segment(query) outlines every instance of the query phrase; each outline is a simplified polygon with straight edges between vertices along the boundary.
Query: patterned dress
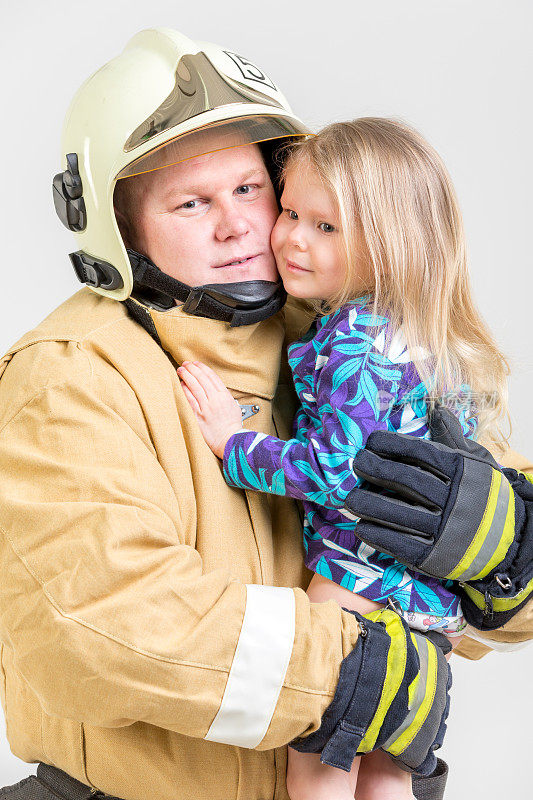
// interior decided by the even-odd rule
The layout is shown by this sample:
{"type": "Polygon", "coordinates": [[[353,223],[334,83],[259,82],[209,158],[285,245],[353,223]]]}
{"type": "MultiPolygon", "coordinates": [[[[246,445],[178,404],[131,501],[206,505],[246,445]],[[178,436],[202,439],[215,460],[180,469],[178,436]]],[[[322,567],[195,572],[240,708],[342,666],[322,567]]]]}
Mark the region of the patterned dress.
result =
{"type": "MultiPolygon", "coordinates": [[[[294,420],[293,438],[287,441],[260,433],[244,430],[233,435],[226,445],[224,456],[224,474],[229,485],[302,499],[305,512],[304,535],[305,563],[309,569],[368,599],[384,604],[391,598],[412,627],[424,630],[439,629],[451,636],[465,627],[459,600],[451,590],[452,582],[439,580],[408,569],[390,556],[378,552],[357,538],[357,518],[344,509],[344,501],[349,492],[362,482],[352,472],[354,458],[372,431],[387,430],[428,438],[426,398],[427,392],[413,363],[401,330],[388,336],[389,319],[382,316],[372,316],[368,298],[360,298],[330,315],[316,319],[305,336],[289,346],[289,363],[301,405],[294,420]]],[[[467,417],[467,405],[459,413],[465,435],[473,436],[476,421],[467,417]]]]}

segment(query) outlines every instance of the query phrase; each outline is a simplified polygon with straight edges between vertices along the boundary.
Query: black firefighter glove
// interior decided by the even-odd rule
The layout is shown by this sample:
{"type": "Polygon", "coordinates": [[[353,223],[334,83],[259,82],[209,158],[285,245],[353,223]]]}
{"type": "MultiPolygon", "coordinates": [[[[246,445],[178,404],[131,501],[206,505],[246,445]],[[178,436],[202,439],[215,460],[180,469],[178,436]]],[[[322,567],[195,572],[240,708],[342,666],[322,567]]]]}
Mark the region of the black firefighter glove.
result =
{"type": "MultiPolygon", "coordinates": [[[[364,616],[352,611],[359,623],[360,635],[353,650],[342,662],[335,696],[323,715],[320,728],[305,738],[294,739],[289,745],[300,752],[321,753],[321,762],[349,771],[355,757],[382,748],[403,770],[429,776],[438,765],[434,751],[442,745],[449,708],[449,689],[451,685],[451,672],[441,647],[425,635],[409,629],[405,621],[392,610],[383,609],[364,616]]],[[[449,649],[449,643],[440,633],[433,638],[442,640],[443,647],[449,649]]]]}
{"type": "Polygon", "coordinates": [[[533,486],[525,475],[513,469],[501,469],[488,451],[477,443],[464,439],[459,422],[448,410],[438,407],[433,413],[432,425],[433,441],[390,432],[373,432],[354,460],[354,473],[365,481],[362,487],[353,489],[345,500],[346,509],[361,519],[356,529],[358,537],[378,550],[390,554],[409,567],[435,577],[458,581],[457,592],[461,597],[464,615],[469,623],[480,630],[491,630],[502,626],[530,600],[533,589],[533,486]]]}

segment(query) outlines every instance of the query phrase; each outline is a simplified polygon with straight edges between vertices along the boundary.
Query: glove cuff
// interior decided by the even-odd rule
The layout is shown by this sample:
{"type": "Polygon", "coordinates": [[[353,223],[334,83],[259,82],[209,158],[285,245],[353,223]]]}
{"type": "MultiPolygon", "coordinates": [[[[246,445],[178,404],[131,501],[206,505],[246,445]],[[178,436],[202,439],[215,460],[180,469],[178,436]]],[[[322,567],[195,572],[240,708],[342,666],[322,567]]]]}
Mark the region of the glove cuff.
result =
{"type": "Polygon", "coordinates": [[[296,739],[289,743],[291,747],[301,752],[321,752],[321,762],[350,772],[354,758],[375,714],[381,695],[387,672],[387,657],[390,645],[390,638],[382,625],[368,621],[355,611],[345,609],[354,615],[358,620],[361,633],[352,652],[342,662],[336,691],[332,702],[323,715],[320,728],[309,736],[296,739]]]}
{"type": "Polygon", "coordinates": [[[464,616],[468,623],[480,631],[490,631],[501,627],[514,617],[533,597],[533,563],[530,563],[528,570],[512,579],[507,573],[498,573],[489,581],[478,581],[461,585],[461,601],[464,616]]]}
{"type": "Polygon", "coordinates": [[[526,476],[511,469],[503,469],[503,474],[510,484],[514,497],[515,511],[514,538],[503,560],[483,579],[461,582],[461,591],[463,610],[466,619],[471,625],[479,630],[493,630],[505,624],[530,600],[533,593],[533,486],[526,476]]]}
{"type": "Polygon", "coordinates": [[[321,752],[321,762],[350,772],[354,756],[379,749],[389,752],[403,769],[428,774],[433,770],[436,762],[433,750],[442,745],[449,702],[447,687],[450,676],[448,664],[439,648],[421,634],[412,633],[403,619],[392,611],[385,609],[364,617],[350,610],[358,620],[362,632],[352,653],[343,660],[335,697],[325,713],[320,728],[308,737],[290,742],[291,746],[301,752],[321,752]]]}

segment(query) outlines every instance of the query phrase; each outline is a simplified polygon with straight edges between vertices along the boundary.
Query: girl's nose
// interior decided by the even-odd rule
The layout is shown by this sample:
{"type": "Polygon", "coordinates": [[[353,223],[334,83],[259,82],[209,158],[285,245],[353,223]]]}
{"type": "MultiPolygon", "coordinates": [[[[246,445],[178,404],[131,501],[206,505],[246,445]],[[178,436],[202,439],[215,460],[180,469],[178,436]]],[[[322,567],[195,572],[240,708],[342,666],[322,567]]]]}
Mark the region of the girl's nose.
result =
{"type": "Polygon", "coordinates": [[[288,243],[300,250],[306,250],[306,243],[304,233],[302,229],[301,225],[292,225],[288,234],[287,239],[288,243]]]}

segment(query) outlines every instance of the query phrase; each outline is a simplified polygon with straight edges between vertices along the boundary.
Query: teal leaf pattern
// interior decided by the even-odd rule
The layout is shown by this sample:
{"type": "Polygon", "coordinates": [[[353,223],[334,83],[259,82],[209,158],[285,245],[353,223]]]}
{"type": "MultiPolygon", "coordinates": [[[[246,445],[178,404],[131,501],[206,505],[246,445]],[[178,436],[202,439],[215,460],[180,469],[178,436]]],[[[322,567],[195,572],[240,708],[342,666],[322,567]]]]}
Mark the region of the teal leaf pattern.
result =
{"type": "MultiPolygon", "coordinates": [[[[392,430],[427,438],[426,387],[421,381],[401,331],[391,332],[388,317],[372,314],[369,299],[360,298],[328,316],[318,318],[304,336],[289,347],[289,363],[300,405],[294,420],[293,437],[287,441],[259,432],[244,430],[232,436],[225,450],[224,473],[229,485],[300,499],[304,503],[305,521],[303,533],[305,561],[308,568],[349,589],[379,603],[384,603],[392,596],[406,613],[427,615],[431,627],[438,619],[458,617],[461,613],[459,600],[453,592],[453,585],[409,570],[389,555],[377,552],[357,538],[357,518],[344,512],[344,499],[359,482],[352,469],[353,459],[373,430],[392,430]]],[[[476,422],[467,401],[458,415],[466,436],[475,435],[476,422]]],[[[468,386],[461,386],[459,391],[468,399],[468,386]]],[[[253,425],[252,417],[245,425],[253,425]]]]}

